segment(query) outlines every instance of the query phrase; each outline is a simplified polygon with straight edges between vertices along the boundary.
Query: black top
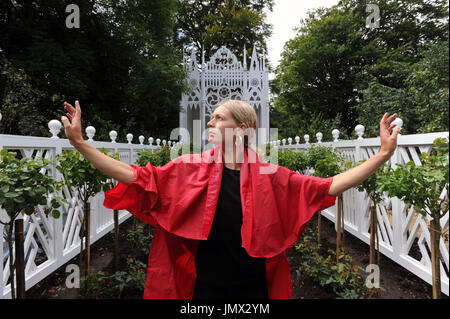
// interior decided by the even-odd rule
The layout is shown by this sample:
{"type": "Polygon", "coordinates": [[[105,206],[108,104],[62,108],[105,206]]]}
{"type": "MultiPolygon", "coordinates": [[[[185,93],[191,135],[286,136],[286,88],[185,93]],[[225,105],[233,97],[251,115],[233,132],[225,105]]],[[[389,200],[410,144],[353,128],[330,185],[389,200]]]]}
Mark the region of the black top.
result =
{"type": "Polygon", "coordinates": [[[241,231],[243,217],[242,212],[240,193],[240,170],[231,170],[224,165],[221,187],[216,210],[211,230],[208,239],[199,242],[195,263],[198,281],[204,283],[227,286],[248,284],[252,283],[265,281],[265,258],[254,258],[248,255],[242,246],[241,231]]]}

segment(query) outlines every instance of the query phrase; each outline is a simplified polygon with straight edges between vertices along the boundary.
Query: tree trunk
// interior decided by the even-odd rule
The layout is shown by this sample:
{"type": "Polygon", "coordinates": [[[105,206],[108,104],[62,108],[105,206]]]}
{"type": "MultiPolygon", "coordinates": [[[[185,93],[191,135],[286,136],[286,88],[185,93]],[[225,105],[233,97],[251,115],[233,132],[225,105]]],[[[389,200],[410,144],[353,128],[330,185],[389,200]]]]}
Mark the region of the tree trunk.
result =
{"type": "Polygon", "coordinates": [[[85,213],[86,225],[85,237],[86,236],[86,247],[85,266],[85,270],[86,274],[89,274],[90,266],[90,203],[88,202],[84,204],[85,213]]]}
{"type": "Polygon", "coordinates": [[[430,221],[430,228],[431,250],[432,274],[432,295],[433,299],[440,299],[441,290],[440,259],[440,252],[439,248],[441,233],[441,229],[440,222],[438,216],[434,216],[434,219],[430,221]]]}
{"type": "Polygon", "coordinates": [[[25,299],[25,276],[24,253],[24,228],[23,219],[17,219],[14,221],[15,225],[15,264],[16,272],[17,294],[17,299],[25,299]]]}
{"type": "Polygon", "coordinates": [[[377,230],[377,225],[376,208],[375,204],[372,200],[370,206],[370,247],[369,260],[369,264],[375,264],[375,253],[376,251],[375,246],[375,242],[377,230]]]}
{"type": "Polygon", "coordinates": [[[337,226],[336,248],[336,262],[339,262],[339,255],[341,248],[341,234],[343,225],[342,222],[343,209],[342,204],[342,194],[338,196],[338,210],[336,218],[337,226]]]}
{"type": "Polygon", "coordinates": [[[13,263],[13,248],[12,237],[14,221],[11,219],[8,226],[7,234],[9,251],[9,259],[10,279],[11,295],[11,299],[16,299],[15,292],[14,268],[13,263]]]}
{"type": "MultiPolygon", "coordinates": [[[[79,235],[80,239],[80,245],[79,264],[79,268],[80,280],[81,282],[81,278],[85,278],[84,262],[83,253],[85,226],[85,217],[84,215],[81,223],[81,227],[79,235]]],[[[78,287],[78,296],[80,297],[82,293],[82,289],[81,284],[79,289],[78,287]]]]}
{"type": "Polygon", "coordinates": [[[321,211],[319,211],[318,214],[318,218],[317,233],[317,237],[318,235],[317,240],[318,244],[320,244],[320,240],[321,228],[321,211]]]}
{"type": "Polygon", "coordinates": [[[119,251],[119,233],[118,210],[114,210],[114,227],[115,231],[114,240],[114,271],[116,272],[118,271],[119,251]]]}

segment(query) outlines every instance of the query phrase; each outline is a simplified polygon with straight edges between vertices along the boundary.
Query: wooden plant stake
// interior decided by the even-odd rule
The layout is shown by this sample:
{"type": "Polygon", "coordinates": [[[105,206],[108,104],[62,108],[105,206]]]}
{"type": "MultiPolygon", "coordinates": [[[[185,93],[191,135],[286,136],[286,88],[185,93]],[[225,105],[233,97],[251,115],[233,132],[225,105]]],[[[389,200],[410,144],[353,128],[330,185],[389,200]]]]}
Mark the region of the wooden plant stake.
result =
{"type": "Polygon", "coordinates": [[[90,266],[90,204],[91,203],[87,202],[84,205],[85,214],[86,230],[86,248],[85,269],[86,275],[89,274],[90,266]]]}
{"type": "Polygon", "coordinates": [[[23,219],[21,218],[14,221],[15,227],[15,255],[16,273],[17,295],[17,299],[25,299],[25,278],[24,255],[24,228],[23,219]]]}
{"type": "Polygon", "coordinates": [[[114,271],[116,272],[118,271],[119,251],[119,229],[118,214],[118,210],[114,210],[114,255],[114,271]]]}
{"type": "Polygon", "coordinates": [[[441,293],[441,287],[440,268],[439,247],[441,235],[441,229],[440,222],[438,218],[433,218],[430,222],[430,230],[431,250],[432,272],[432,280],[433,284],[432,289],[432,295],[433,299],[440,299],[441,293]]]}
{"type": "Polygon", "coordinates": [[[339,262],[339,256],[341,249],[342,244],[341,241],[341,231],[343,234],[343,197],[341,193],[338,197],[338,211],[336,219],[337,225],[336,249],[336,262],[339,262]]]}
{"type": "Polygon", "coordinates": [[[318,212],[318,216],[317,233],[317,239],[319,246],[320,244],[320,240],[321,240],[320,236],[321,232],[321,211],[318,212]]]}

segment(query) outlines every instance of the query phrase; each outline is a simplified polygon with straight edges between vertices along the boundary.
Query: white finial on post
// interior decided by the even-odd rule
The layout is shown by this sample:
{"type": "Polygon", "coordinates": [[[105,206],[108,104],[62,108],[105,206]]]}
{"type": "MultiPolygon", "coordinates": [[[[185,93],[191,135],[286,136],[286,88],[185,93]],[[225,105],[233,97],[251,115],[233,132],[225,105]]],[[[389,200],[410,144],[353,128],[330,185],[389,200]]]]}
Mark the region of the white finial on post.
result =
{"type": "Polygon", "coordinates": [[[366,128],[362,125],[360,124],[355,127],[355,130],[358,137],[357,140],[362,140],[363,138],[364,133],[365,129],[366,128]]]}
{"type": "Polygon", "coordinates": [[[298,136],[296,136],[295,139],[297,145],[298,145],[300,141],[300,137],[298,136]]]}
{"type": "Polygon", "coordinates": [[[141,135],[142,136],[138,136],[140,137],[138,138],[141,146],[142,145],[143,145],[145,138],[145,137],[141,135]]]}
{"type": "Polygon", "coordinates": [[[304,137],[306,144],[309,144],[309,140],[310,138],[308,134],[304,135],[304,137]]]}
{"type": "Polygon", "coordinates": [[[111,138],[111,143],[116,143],[116,139],[118,134],[115,130],[113,130],[109,132],[110,140],[111,138]]]}
{"type": "Polygon", "coordinates": [[[321,132],[318,132],[316,135],[316,137],[318,141],[318,143],[321,143],[323,135],[321,132]]]}
{"type": "Polygon", "coordinates": [[[133,136],[133,134],[129,133],[128,133],[126,137],[128,141],[127,145],[128,144],[132,144],[133,136]]]}
{"type": "Polygon", "coordinates": [[[86,133],[88,137],[88,141],[94,141],[93,138],[95,134],[96,130],[93,126],[88,126],[85,130],[86,133]]]}
{"type": "Polygon", "coordinates": [[[157,138],[156,142],[158,147],[160,146],[161,140],[160,138],[157,138]]]}
{"type": "Polygon", "coordinates": [[[338,139],[340,134],[339,130],[335,129],[332,131],[332,135],[334,139],[334,142],[338,142],[338,139]]]}
{"type": "Polygon", "coordinates": [[[293,140],[290,136],[288,139],[288,144],[291,145],[292,145],[292,142],[293,140]]]}
{"type": "Polygon", "coordinates": [[[162,141],[163,146],[166,146],[167,142],[165,139],[162,141]]]}
{"type": "Polygon", "coordinates": [[[149,137],[148,139],[150,147],[151,146],[153,145],[154,138],[153,137],[149,137]]]}
{"type": "Polygon", "coordinates": [[[55,139],[59,138],[58,135],[61,129],[62,125],[62,124],[60,121],[56,120],[51,120],[48,124],[48,126],[49,130],[52,135],[51,139],[52,138],[56,138],[55,139]]]}
{"type": "Polygon", "coordinates": [[[286,144],[286,140],[284,137],[282,140],[282,145],[285,146],[286,144]]]}

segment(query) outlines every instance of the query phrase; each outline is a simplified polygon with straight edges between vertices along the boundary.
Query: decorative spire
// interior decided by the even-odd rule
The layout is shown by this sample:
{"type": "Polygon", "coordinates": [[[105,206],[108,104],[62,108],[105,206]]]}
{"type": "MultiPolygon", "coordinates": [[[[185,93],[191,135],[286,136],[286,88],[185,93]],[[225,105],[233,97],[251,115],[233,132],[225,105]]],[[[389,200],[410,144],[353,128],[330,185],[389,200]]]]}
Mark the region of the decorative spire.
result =
{"type": "Polygon", "coordinates": [[[194,46],[192,49],[190,61],[190,70],[193,70],[197,68],[196,51],[194,46]]]}
{"type": "Polygon", "coordinates": [[[202,67],[202,71],[205,65],[205,54],[204,47],[202,47],[202,65],[201,63],[202,67]]]}
{"type": "Polygon", "coordinates": [[[243,65],[245,70],[247,70],[247,57],[246,50],[246,46],[244,43],[244,54],[243,65]]]}
{"type": "Polygon", "coordinates": [[[265,50],[263,47],[263,51],[262,66],[262,70],[264,71],[266,70],[265,61],[265,50]]]}
{"type": "Polygon", "coordinates": [[[254,44],[253,49],[251,62],[250,71],[259,70],[259,63],[256,52],[256,47],[254,44]]]}

